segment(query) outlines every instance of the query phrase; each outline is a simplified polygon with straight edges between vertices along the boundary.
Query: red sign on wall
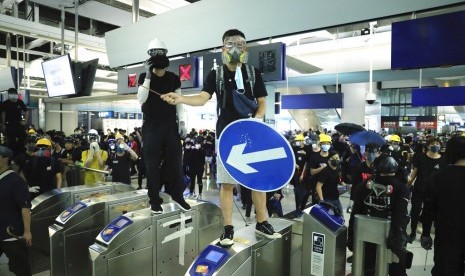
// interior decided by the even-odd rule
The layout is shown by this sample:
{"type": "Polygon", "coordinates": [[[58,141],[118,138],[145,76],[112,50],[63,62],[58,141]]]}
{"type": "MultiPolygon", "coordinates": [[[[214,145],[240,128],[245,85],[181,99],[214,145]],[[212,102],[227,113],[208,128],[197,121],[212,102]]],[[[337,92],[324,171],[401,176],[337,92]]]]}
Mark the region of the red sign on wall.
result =
{"type": "Polygon", "coordinates": [[[398,122],[394,121],[384,121],[380,122],[382,123],[382,128],[392,128],[397,129],[398,127],[398,122]]]}
{"type": "Polygon", "coordinates": [[[437,121],[417,121],[416,124],[418,129],[436,129],[437,127],[437,121]]]}

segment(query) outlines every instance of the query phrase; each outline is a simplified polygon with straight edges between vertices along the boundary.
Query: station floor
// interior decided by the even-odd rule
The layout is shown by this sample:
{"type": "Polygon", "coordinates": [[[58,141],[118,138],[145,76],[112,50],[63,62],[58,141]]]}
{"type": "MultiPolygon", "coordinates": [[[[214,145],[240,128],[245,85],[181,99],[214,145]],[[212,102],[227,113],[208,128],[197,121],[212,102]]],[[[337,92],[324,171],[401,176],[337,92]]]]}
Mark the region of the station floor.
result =
{"type": "MultiPolygon", "coordinates": [[[[414,255],[413,264],[411,269],[407,270],[407,274],[410,276],[416,276],[431,275],[431,271],[433,264],[433,252],[431,249],[428,253],[427,260],[426,257],[426,250],[422,249],[418,239],[420,235],[417,233],[417,240],[412,243],[414,244],[408,244],[408,250],[412,251],[414,255]],[[425,265],[425,258],[426,260],[426,266],[425,265]]],[[[217,204],[219,204],[218,191],[216,185],[207,179],[204,182],[203,200],[207,200],[217,204]]],[[[283,189],[284,197],[282,201],[283,212],[286,214],[295,210],[294,195],[292,186],[283,189]]],[[[242,209],[242,203],[238,197],[236,201],[237,206],[233,210],[233,223],[236,229],[240,229],[246,225],[240,213],[245,214],[245,210],[242,209]]],[[[7,259],[3,253],[0,259],[0,276],[11,276],[15,275],[8,271],[7,259]]],[[[345,210],[349,202],[348,194],[343,194],[341,197],[342,204],[345,210]]],[[[34,275],[35,276],[49,276],[51,271],[45,271],[34,275]]],[[[137,187],[137,178],[132,178],[132,186],[137,187]]],[[[346,269],[348,274],[351,270],[351,264],[347,264],[346,269]]],[[[345,212],[344,216],[347,223],[349,219],[349,215],[345,212]]],[[[347,256],[353,254],[349,251],[347,251],[347,256]]],[[[188,190],[186,190],[184,195],[188,196],[188,190]]],[[[145,187],[145,181],[144,179],[143,187],[145,187]]],[[[254,222],[254,217],[252,214],[252,219],[254,222]]]]}

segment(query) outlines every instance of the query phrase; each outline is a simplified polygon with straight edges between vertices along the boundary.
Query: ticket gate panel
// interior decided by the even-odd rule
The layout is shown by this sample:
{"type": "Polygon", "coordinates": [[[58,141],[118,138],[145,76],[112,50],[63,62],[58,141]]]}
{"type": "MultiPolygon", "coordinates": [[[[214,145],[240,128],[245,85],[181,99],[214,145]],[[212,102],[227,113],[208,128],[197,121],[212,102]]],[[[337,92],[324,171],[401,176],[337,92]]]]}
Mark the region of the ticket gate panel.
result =
{"type": "Polygon", "coordinates": [[[156,237],[156,252],[155,256],[156,264],[156,275],[177,275],[179,272],[179,265],[187,267],[195,258],[198,252],[197,241],[197,236],[195,232],[195,227],[196,215],[194,209],[187,212],[181,212],[169,217],[159,220],[157,224],[156,237]]]}
{"type": "Polygon", "coordinates": [[[182,275],[198,253],[199,241],[208,241],[207,234],[210,238],[209,242],[220,235],[222,231],[222,219],[220,207],[208,202],[188,201],[192,209],[187,212],[182,212],[176,203],[168,203],[162,205],[164,213],[160,214],[153,214],[149,208],[131,212],[121,216],[105,227],[97,237],[94,244],[89,247],[90,256],[92,261],[92,272],[93,276],[109,275],[132,275],[136,270],[138,275],[182,275]],[[208,222],[216,226],[216,230],[209,226],[208,222]],[[200,212],[208,216],[200,218],[200,212]],[[121,268],[122,264],[127,264],[127,268],[121,268]],[[150,261],[146,257],[150,255],[150,261]],[[124,270],[126,274],[120,272],[124,270]]]}
{"type": "MultiPolygon", "coordinates": [[[[143,249],[142,249],[108,260],[108,269],[109,275],[114,276],[125,276],[129,275],[148,276],[152,276],[152,263],[154,260],[152,247],[148,247],[143,249]],[[136,266],[137,271],[133,271],[136,266]]],[[[176,275],[175,273],[170,275],[176,275]]]]}
{"type": "Polygon", "coordinates": [[[264,245],[265,246],[260,247],[253,251],[253,261],[254,259],[253,267],[254,265],[253,275],[289,275],[290,271],[290,263],[291,241],[291,231],[287,231],[283,233],[282,238],[271,240],[264,245]]]}
{"type": "Polygon", "coordinates": [[[91,274],[91,267],[88,256],[88,248],[93,242],[103,227],[108,224],[109,220],[124,213],[129,210],[131,211],[140,208],[146,208],[148,205],[148,199],[145,191],[141,190],[89,199],[79,202],[63,211],[61,215],[56,218],[55,224],[49,227],[51,255],[51,275],[87,275],[91,274]]]}
{"type": "Polygon", "coordinates": [[[314,275],[318,276],[329,275],[345,275],[346,246],[347,236],[347,228],[343,225],[331,229],[321,222],[321,218],[317,218],[311,214],[311,208],[320,208],[315,205],[303,211],[303,220],[302,252],[301,271],[301,275],[314,275]]]}
{"type": "Polygon", "coordinates": [[[113,194],[135,190],[130,185],[114,182],[106,182],[108,183],[91,186],[79,186],[67,187],[60,189],[55,189],[42,194],[36,197],[31,203],[31,231],[34,241],[30,252],[30,257],[31,269],[33,274],[50,269],[50,248],[48,227],[53,224],[57,216],[68,207],[75,203],[75,199],[109,194],[113,194]]]}
{"type": "Polygon", "coordinates": [[[279,239],[270,240],[255,232],[255,225],[249,226],[241,229],[235,233],[234,244],[230,247],[222,249],[216,245],[218,251],[227,250],[227,257],[219,264],[208,262],[209,251],[214,250],[212,246],[220,241],[216,239],[211,245],[204,249],[200,255],[190,267],[186,274],[194,276],[199,275],[213,275],[217,276],[236,275],[289,275],[290,271],[291,235],[291,229],[293,222],[281,219],[274,219],[270,218],[269,221],[277,232],[281,233],[283,237],[279,239]],[[198,272],[203,270],[207,272],[198,272]]]}

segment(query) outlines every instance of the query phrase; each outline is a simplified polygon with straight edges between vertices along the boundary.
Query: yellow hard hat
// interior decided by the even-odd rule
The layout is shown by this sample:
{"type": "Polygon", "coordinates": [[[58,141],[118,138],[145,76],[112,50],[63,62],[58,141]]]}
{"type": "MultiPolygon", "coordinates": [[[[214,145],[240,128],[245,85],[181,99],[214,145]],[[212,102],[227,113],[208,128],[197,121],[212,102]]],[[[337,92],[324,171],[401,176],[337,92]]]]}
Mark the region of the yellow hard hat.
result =
{"type": "Polygon", "coordinates": [[[36,133],[34,129],[30,128],[32,129],[29,129],[27,133],[30,134],[35,134],[36,133]]]}
{"type": "Polygon", "coordinates": [[[51,147],[51,143],[50,140],[49,140],[45,138],[43,138],[39,139],[36,143],[36,146],[40,146],[39,145],[51,147]]]}
{"type": "Polygon", "coordinates": [[[331,142],[331,137],[328,135],[324,134],[320,134],[319,137],[319,143],[326,142],[332,143],[331,142]]]}
{"type": "Polygon", "coordinates": [[[392,134],[389,141],[394,142],[401,142],[401,140],[399,136],[394,134],[393,136],[392,134]]]}
{"type": "Polygon", "coordinates": [[[304,138],[303,134],[299,134],[295,137],[295,141],[303,141],[304,139],[304,138]]]}
{"type": "Polygon", "coordinates": [[[119,133],[116,133],[115,136],[115,140],[122,139],[124,139],[124,136],[119,133]]]}

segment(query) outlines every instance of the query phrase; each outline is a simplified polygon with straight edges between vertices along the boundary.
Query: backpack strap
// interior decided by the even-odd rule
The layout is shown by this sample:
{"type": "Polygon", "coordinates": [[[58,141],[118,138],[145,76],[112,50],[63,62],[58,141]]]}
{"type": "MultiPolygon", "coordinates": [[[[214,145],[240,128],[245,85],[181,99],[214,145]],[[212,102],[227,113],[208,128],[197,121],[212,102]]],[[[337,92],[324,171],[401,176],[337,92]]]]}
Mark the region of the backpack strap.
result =
{"type": "Polygon", "coordinates": [[[216,72],[216,90],[218,99],[217,110],[217,115],[221,115],[220,114],[221,109],[225,107],[226,103],[226,97],[224,94],[224,65],[217,67],[216,72]]]}
{"type": "Polygon", "coordinates": [[[246,68],[247,75],[251,89],[252,97],[253,97],[255,102],[257,102],[255,97],[254,94],[254,87],[256,78],[255,77],[255,70],[253,66],[248,64],[244,64],[246,68]]]}

